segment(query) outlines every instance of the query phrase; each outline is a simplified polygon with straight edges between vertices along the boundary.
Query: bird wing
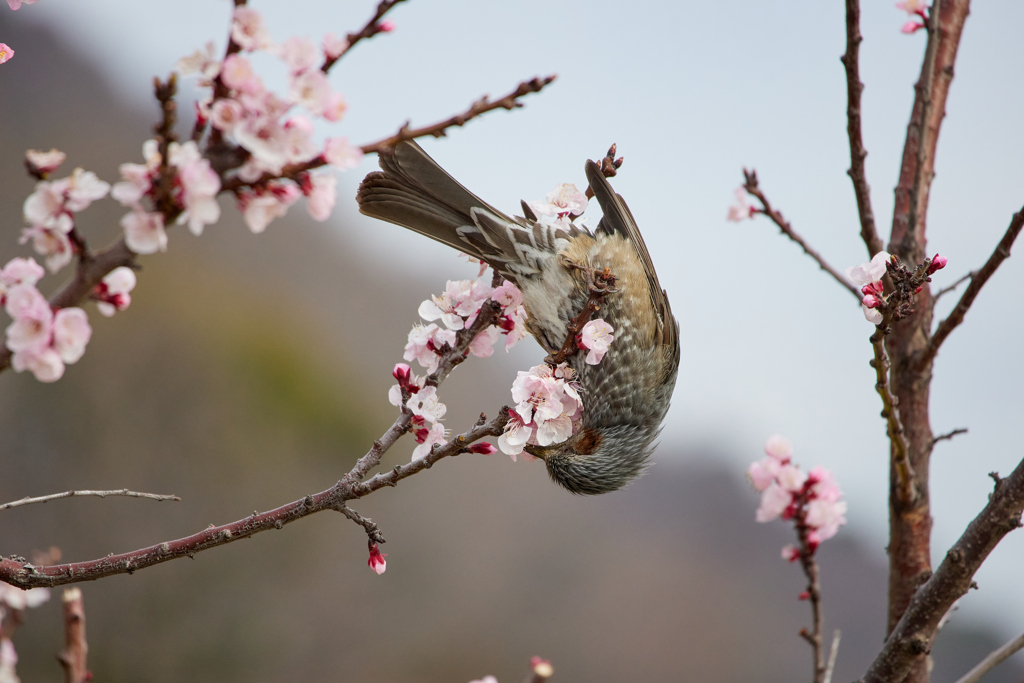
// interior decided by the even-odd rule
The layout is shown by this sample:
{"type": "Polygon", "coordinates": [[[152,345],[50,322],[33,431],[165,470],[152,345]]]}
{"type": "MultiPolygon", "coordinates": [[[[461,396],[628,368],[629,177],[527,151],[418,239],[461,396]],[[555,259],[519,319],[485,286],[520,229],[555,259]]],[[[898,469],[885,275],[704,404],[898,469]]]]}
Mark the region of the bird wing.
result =
{"type": "Polygon", "coordinates": [[[593,161],[587,160],[585,171],[590,186],[602,210],[603,215],[595,231],[597,233],[603,232],[609,235],[616,234],[628,240],[634,247],[646,273],[653,307],[658,312],[663,344],[678,347],[678,325],[672,314],[667,294],[661,286],[647,247],[635,221],[624,199],[614,191],[598,164],[593,161]]]}

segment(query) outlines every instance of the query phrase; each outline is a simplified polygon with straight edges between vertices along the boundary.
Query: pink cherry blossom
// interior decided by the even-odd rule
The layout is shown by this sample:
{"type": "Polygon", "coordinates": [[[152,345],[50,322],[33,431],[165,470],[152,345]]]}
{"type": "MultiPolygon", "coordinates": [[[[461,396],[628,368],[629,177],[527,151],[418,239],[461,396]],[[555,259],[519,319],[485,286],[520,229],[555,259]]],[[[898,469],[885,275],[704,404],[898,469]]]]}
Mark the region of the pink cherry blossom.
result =
{"type": "Polygon", "coordinates": [[[222,98],[213,103],[211,111],[211,122],[218,129],[226,133],[231,133],[243,118],[244,114],[244,109],[241,103],[236,100],[228,98],[222,98]]]}
{"type": "Polygon", "coordinates": [[[139,208],[121,218],[120,225],[124,229],[126,246],[132,251],[139,254],[151,254],[160,251],[166,251],[168,241],[164,226],[164,219],[162,214],[158,212],[148,213],[139,208]]]}
{"type": "Polygon", "coordinates": [[[347,102],[342,94],[337,92],[331,92],[328,96],[324,105],[320,113],[326,120],[333,122],[337,122],[341,120],[348,108],[347,102]]]}
{"type": "Polygon", "coordinates": [[[894,5],[899,9],[911,14],[921,14],[930,7],[924,0],[901,0],[894,5]]]}
{"type": "Polygon", "coordinates": [[[776,475],[776,479],[781,487],[785,490],[791,493],[797,493],[802,489],[807,478],[807,474],[801,471],[798,467],[788,464],[780,467],[776,475]]]}
{"type": "Polygon", "coordinates": [[[454,346],[456,340],[456,336],[454,331],[439,328],[435,323],[426,326],[414,325],[408,336],[408,342],[405,348],[404,359],[408,361],[415,360],[426,369],[428,374],[432,373],[438,368],[439,358],[437,352],[446,344],[454,346]]]}
{"type": "Polygon", "coordinates": [[[744,187],[740,186],[734,191],[735,203],[729,206],[727,214],[727,220],[737,222],[752,218],[756,211],[749,201],[749,195],[744,187]]]}
{"type": "Polygon", "coordinates": [[[83,356],[92,332],[86,313],[81,308],[73,307],[58,310],[53,318],[53,347],[60,356],[64,363],[71,364],[76,362],[83,356]]]}
{"type": "Polygon", "coordinates": [[[395,24],[389,20],[385,20],[379,24],[379,30],[382,32],[391,32],[395,30],[395,24]]]}
{"type": "Polygon", "coordinates": [[[234,129],[234,136],[239,145],[250,152],[257,171],[254,177],[244,179],[251,181],[258,179],[262,171],[278,174],[289,159],[288,150],[288,134],[282,125],[268,117],[247,117],[234,129]]]}
{"type": "Polygon", "coordinates": [[[921,29],[925,29],[925,24],[921,22],[911,20],[902,25],[900,29],[902,33],[907,34],[912,34],[921,29]]]}
{"type": "Polygon", "coordinates": [[[485,442],[481,442],[474,444],[468,448],[469,452],[479,454],[490,455],[497,452],[497,448],[492,444],[485,442]]]}
{"type": "Polygon", "coordinates": [[[213,170],[208,159],[201,157],[195,142],[189,141],[182,145],[172,144],[169,150],[169,162],[178,169],[177,180],[181,189],[177,197],[184,210],[177,220],[179,224],[187,223],[190,231],[195,235],[201,235],[205,225],[215,223],[220,218],[220,208],[216,198],[221,186],[219,177],[213,170]]]}
{"type": "Polygon", "coordinates": [[[292,36],[275,49],[276,54],[286,63],[292,73],[297,73],[311,69],[317,66],[321,58],[320,50],[310,37],[292,36]]]}
{"type": "Polygon", "coordinates": [[[531,657],[530,665],[531,669],[536,676],[545,679],[549,678],[554,674],[554,669],[549,661],[538,656],[531,657]]]}
{"type": "Polygon", "coordinates": [[[780,467],[779,461],[773,458],[769,457],[751,464],[747,471],[748,476],[754,487],[758,492],[762,492],[777,478],[780,467]]]}
{"type": "Polygon", "coordinates": [[[97,301],[97,308],[101,314],[108,317],[113,315],[117,311],[123,311],[130,305],[131,299],[129,292],[135,287],[137,279],[133,269],[126,267],[119,267],[112,271],[95,287],[92,295],[97,301]]]}
{"type": "Polygon", "coordinates": [[[788,462],[792,455],[792,445],[786,438],[780,435],[773,435],[766,440],[765,450],[766,454],[782,463],[788,462]]]}
{"type": "Polygon", "coordinates": [[[476,337],[470,342],[469,350],[474,356],[482,358],[490,357],[493,353],[493,345],[497,340],[501,333],[500,329],[492,325],[478,333],[476,337]]]}
{"type": "Polygon", "coordinates": [[[71,212],[79,212],[84,210],[93,202],[106,196],[111,188],[110,184],[101,180],[92,172],[77,167],[68,179],[65,195],[65,209],[71,212]]]}
{"type": "Polygon", "coordinates": [[[376,543],[371,543],[369,547],[369,556],[368,565],[376,574],[380,575],[384,573],[386,569],[386,562],[383,558],[388,555],[380,552],[376,543]]]}
{"type": "Polygon", "coordinates": [[[870,261],[856,266],[852,266],[846,269],[847,278],[856,286],[860,287],[881,280],[886,272],[886,265],[890,259],[890,255],[883,251],[874,255],[870,261]]]}
{"type": "Polygon", "coordinates": [[[438,400],[435,387],[428,386],[411,396],[405,406],[416,416],[420,417],[433,424],[439,422],[446,412],[446,406],[438,400]]]}
{"type": "Polygon", "coordinates": [[[308,200],[307,207],[310,214],[315,220],[323,221],[328,219],[333,209],[336,201],[336,193],[337,177],[332,173],[318,174],[309,176],[310,180],[310,188],[306,195],[308,200]]]}
{"type": "Polygon", "coordinates": [[[47,602],[51,597],[50,590],[46,588],[37,588],[25,590],[3,583],[0,587],[0,608],[6,607],[12,610],[23,610],[38,607],[47,602]]]}
{"type": "Polygon", "coordinates": [[[586,209],[588,204],[587,197],[572,184],[565,183],[558,186],[546,195],[544,202],[532,201],[527,203],[538,217],[548,217],[555,218],[581,215],[586,209]]]}
{"type": "Polygon", "coordinates": [[[481,282],[469,280],[447,281],[446,292],[439,296],[433,296],[432,300],[423,302],[418,309],[419,315],[426,320],[431,321],[441,319],[450,330],[459,330],[464,328],[466,324],[466,318],[476,313],[489,296],[491,291],[490,287],[481,282]]]}
{"type": "Polygon", "coordinates": [[[246,224],[255,235],[263,232],[272,220],[285,215],[289,206],[295,202],[301,195],[300,191],[292,182],[279,181],[268,183],[263,191],[257,193],[249,192],[240,195],[238,203],[246,224]]]}
{"type": "Polygon", "coordinates": [[[585,324],[580,334],[579,345],[589,351],[585,359],[586,364],[595,365],[600,362],[614,340],[614,329],[602,319],[594,319],[585,324]]]}
{"type": "Polygon", "coordinates": [[[198,50],[192,54],[179,59],[175,68],[178,73],[183,76],[197,75],[201,78],[200,85],[207,86],[212,85],[212,81],[220,72],[221,66],[214,42],[208,41],[204,50],[198,50]]]}
{"type": "Polygon", "coordinates": [[[271,36],[264,25],[261,14],[256,10],[246,6],[239,6],[234,9],[231,37],[244,51],[255,51],[269,48],[272,44],[271,36]]]}
{"type": "Polygon", "coordinates": [[[31,239],[36,253],[44,256],[47,268],[52,272],[57,272],[71,262],[74,254],[74,249],[67,234],[59,230],[51,230],[38,225],[22,230],[22,235],[19,242],[23,244],[31,239]]]}
{"type": "Polygon", "coordinates": [[[533,434],[533,427],[525,424],[521,416],[515,410],[509,410],[510,418],[503,433],[498,439],[498,447],[504,453],[509,454],[514,463],[518,455],[523,453],[525,446],[533,434]]]}
{"type": "MultiPolygon", "coordinates": [[[[5,43],[0,43],[0,64],[6,63],[8,61],[14,56],[15,52],[10,46],[5,43]]],[[[13,0],[8,0],[9,2],[13,2],[13,0]]]]}
{"type": "Polygon", "coordinates": [[[36,184],[34,192],[27,197],[23,205],[23,215],[26,222],[31,224],[66,233],[72,229],[73,223],[65,207],[65,193],[70,182],[66,178],[55,181],[41,181],[36,184]]]}
{"type": "Polygon", "coordinates": [[[18,10],[23,4],[28,5],[35,4],[36,0],[7,0],[9,5],[12,10],[18,10]]]}
{"type": "Polygon", "coordinates": [[[439,423],[433,423],[428,430],[425,428],[413,431],[419,444],[413,451],[412,456],[412,462],[421,459],[428,455],[435,444],[445,444],[444,436],[445,430],[443,424],[439,423]]]}
{"type": "Polygon", "coordinates": [[[761,502],[755,516],[756,521],[762,523],[774,520],[782,514],[793,502],[793,494],[785,489],[776,482],[772,482],[763,492],[761,502]]]}
{"type": "Polygon", "coordinates": [[[359,165],[363,157],[363,153],[361,149],[348,143],[348,138],[340,138],[328,139],[325,144],[324,158],[329,164],[342,171],[354,168],[359,165]]]}
{"type": "Polygon", "coordinates": [[[28,150],[26,153],[26,161],[38,172],[44,174],[52,173],[66,160],[66,154],[56,149],[52,149],[48,152],[44,152],[36,150],[28,150]]]}
{"type": "Polygon", "coordinates": [[[33,373],[38,381],[46,383],[51,383],[61,379],[65,370],[65,365],[56,351],[51,346],[40,349],[31,349],[13,353],[11,361],[13,370],[19,373],[27,370],[33,373]]]}
{"type": "Polygon", "coordinates": [[[53,328],[53,312],[45,298],[33,285],[23,284],[11,288],[6,294],[5,309],[14,320],[6,329],[6,346],[13,352],[39,350],[49,346],[53,328]]]}
{"type": "Polygon", "coordinates": [[[261,79],[254,71],[249,60],[238,54],[232,54],[225,59],[220,74],[221,79],[228,88],[238,92],[253,95],[261,92],[264,87],[261,79]]]}
{"type": "Polygon", "coordinates": [[[328,104],[331,93],[331,87],[326,74],[317,69],[291,76],[289,80],[289,101],[304,107],[314,114],[319,115],[324,111],[328,104]]]}
{"type": "Polygon", "coordinates": [[[45,274],[45,270],[33,259],[27,259],[18,257],[8,262],[0,272],[0,305],[4,305],[7,290],[21,284],[34,286],[45,274]]]}
{"type": "Polygon", "coordinates": [[[324,36],[322,43],[324,54],[330,59],[337,59],[348,49],[349,43],[347,39],[336,37],[333,33],[329,33],[324,36]]]}

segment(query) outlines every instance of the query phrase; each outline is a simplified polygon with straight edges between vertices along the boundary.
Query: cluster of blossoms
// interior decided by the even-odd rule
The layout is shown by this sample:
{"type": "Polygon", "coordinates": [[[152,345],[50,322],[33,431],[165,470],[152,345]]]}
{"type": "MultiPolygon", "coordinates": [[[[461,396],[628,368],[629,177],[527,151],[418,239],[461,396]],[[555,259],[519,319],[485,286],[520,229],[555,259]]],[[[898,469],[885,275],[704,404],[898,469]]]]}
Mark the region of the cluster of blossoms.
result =
{"type": "MultiPolygon", "coordinates": [[[[887,303],[882,278],[898,260],[893,256],[883,251],[876,254],[870,261],[846,269],[846,274],[851,283],[860,288],[863,295],[862,304],[862,310],[866,319],[873,324],[877,325],[882,322],[883,316],[880,310],[887,303]]],[[[948,262],[947,258],[937,254],[929,261],[924,273],[925,278],[944,268],[948,262]]],[[[914,288],[914,295],[922,290],[920,285],[914,288]]]]}
{"type": "MultiPolygon", "coordinates": [[[[444,328],[435,324],[417,325],[410,331],[404,355],[405,360],[418,362],[430,374],[437,370],[441,352],[456,345],[456,332],[472,326],[484,302],[491,298],[501,306],[501,317],[498,322],[479,332],[469,345],[469,352],[478,357],[487,357],[493,354],[493,345],[501,334],[506,334],[506,351],[526,335],[525,324],[526,315],[520,291],[509,281],[494,289],[477,280],[448,281],[445,293],[422,302],[418,313],[427,321],[441,320],[444,328]]],[[[392,373],[398,382],[389,390],[389,400],[394,406],[407,408],[412,414],[412,432],[418,444],[413,453],[413,460],[425,457],[435,444],[445,444],[445,430],[441,421],[447,407],[438,400],[435,386],[426,386],[426,380],[412,373],[409,365],[398,363],[392,373]]],[[[481,443],[470,446],[469,451],[487,454],[497,452],[491,444],[481,443]]]]}
{"type": "Polygon", "coordinates": [[[911,34],[926,27],[928,20],[927,10],[931,7],[922,0],[901,0],[895,4],[897,8],[906,12],[910,15],[917,18],[908,21],[901,27],[901,31],[906,34],[911,34]]]}
{"type": "Polygon", "coordinates": [[[530,201],[526,203],[542,223],[551,223],[565,228],[569,227],[572,219],[582,214],[588,206],[588,200],[585,194],[579,191],[574,184],[565,183],[558,186],[547,194],[544,201],[530,201]]]}
{"type": "MultiPolygon", "coordinates": [[[[29,608],[35,608],[48,601],[50,597],[50,589],[42,588],[37,588],[26,591],[9,585],[0,583],[0,626],[10,613],[20,613],[29,608]]],[[[0,683],[19,683],[16,668],[18,661],[18,656],[12,642],[9,637],[1,637],[0,642],[0,683]]]]}
{"type": "MultiPolygon", "coordinates": [[[[334,122],[341,119],[347,107],[341,94],[332,91],[328,78],[321,65],[340,56],[348,43],[328,34],[319,48],[309,37],[293,37],[278,45],[274,45],[258,11],[240,5],[234,10],[231,39],[245,52],[267,51],[281,58],[289,69],[289,90],[285,99],[267,90],[246,56],[239,53],[231,54],[222,63],[216,59],[213,43],[178,62],[178,70],[182,75],[197,74],[201,85],[212,87],[218,82],[228,91],[225,97],[209,96],[196,104],[201,122],[210,121],[217,134],[229,136],[248,153],[248,157],[235,173],[244,183],[255,183],[268,174],[272,176],[280,175],[287,166],[307,163],[319,159],[341,170],[353,168],[361,161],[362,151],[343,138],[328,140],[321,150],[313,141],[313,120],[303,115],[287,116],[294,106],[303,107],[310,115],[334,122]]],[[[336,198],[336,178],[332,173],[312,175],[304,172],[296,176],[297,180],[283,179],[269,180],[256,188],[237,191],[238,205],[249,228],[255,233],[262,232],[271,220],[284,215],[290,205],[303,195],[307,196],[310,215],[317,220],[326,220],[334,206],[336,198]]]]}
{"type": "Polygon", "coordinates": [[[58,380],[63,374],[66,365],[77,362],[83,355],[92,332],[85,312],[79,308],[64,308],[55,311],[35,285],[45,272],[33,259],[14,258],[0,272],[0,302],[14,321],[6,329],[6,346],[13,352],[12,366],[17,373],[29,369],[39,381],[50,382],[58,380]]]}
{"type": "Polygon", "coordinates": [[[756,515],[756,521],[763,523],[779,518],[794,521],[803,547],[788,545],[782,549],[782,558],[793,562],[800,558],[802,552],[812,555],[822,541],[832,538],[846,522],[847,502],[840,500],[842,493],[830,471],[818,466],[806,474],[791,462],[792,451],[790,442],[778,435],[768,438],[765,448],[767,456],[748,467],[748,475],[755,489],[763,494],[756,515]]]}
{"type": "Polygon", "coordinates": [[[516,404],[515,409],[509,411],[510,419],[498,441],[499,448],[514,460],[519,454],[528,459],[533,457],[523,451],[526,445],[546,446],[565,441],[579,428],[583,407],[574,370],[564,363],[553,368],[546,364],[535,366],[528,371],[520,371],[512,386],[512,396],[516,404]]]}
{"type": "MultiPolygon", "coordinates": [[[[70,263],[78,248],[72,238],[74,227],[74,213],[82,211],[93,202],[106,196],[111,188],[109,184],[101,180],[93,173],[76,167],[71,176],[53,181],[42,180],[37,183],[34,191],[25,201],[23,207],[24,220],[32,227],[23,229],[21,243],[32,241],[35,251],[45,257],[46,266],[55,273],[70,263]]],[[[64,154],[55,150],[44,154],[31,149],[26,155],[30,166],[44,174],[52,172],[64,160],[64,154]]]]}

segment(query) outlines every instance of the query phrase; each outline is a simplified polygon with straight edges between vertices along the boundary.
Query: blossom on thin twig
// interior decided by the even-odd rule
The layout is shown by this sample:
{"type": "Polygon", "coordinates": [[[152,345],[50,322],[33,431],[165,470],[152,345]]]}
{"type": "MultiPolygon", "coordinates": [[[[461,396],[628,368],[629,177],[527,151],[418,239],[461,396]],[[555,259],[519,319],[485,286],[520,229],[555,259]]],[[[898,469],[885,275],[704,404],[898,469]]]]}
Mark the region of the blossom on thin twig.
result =
{"type": "Polygon", "coordinates": [[[749,201],[749,195],[744,187],[740,186],[734,191],[735,203],[729,206],[727,214],[727,220],[737,222],[748,219],[753,217],[755,210],[749,201]]]}
{"type": "Polygon", "coordinates": [[[755,515],[756,521],[764,523],[779,518],[794,521],[803,547],[785,546],[782,551],[783,558],[794,562],[805,551],[810,557],[821,542],[834,536],[846,521],[847,502],[840,500],[842,494],[831,472],[818,466],[806,474],[792,463],[789,442],[778,436],[773,436],[766,445],[766,457],[752,464],[748,469],[748,475],[755,489],[762,493],[761,503],[755,515]]]}
{"type": "Polygon", "coordinates": [[[612,334],[614,330],[609,324],[602,319],[594,319],[585,324],[577,341],[578,345],[588,350],[585,362],[594,366],[600,362],[615,338],[612,334]]]}
{"type": "Polygon", "coordinates": [[[119,267],[109,273],[93,290],[92,297],[97,300],[97,308],[101,314],[107,317],[113,316],[116,311],[124,311],[130,304],[131,300],[130,291],[135,287],[137,279],[133,270],[126,267],[119,267]]]}
{"type": "Polygon", "coordinates": [[[380,575],[384,573],[386,569],[386,562],[383,558],[388,555],[380,552],[377,543],[370,542],[369,547],[369,553],[368,565],[376,574],[380,575]]]}
{"type": "Polygon", "coordinates": [[[582,414],[583,406],[574,371],[564,363],[554,368],[544,364],[535,366],[528,371],[520,371],[512,387],[512,395],[516,405],[515,409],[509,411],[510,419],[503,434],[499,438],[497,446],[514,460],[523,453],[526,445],[546,446],[564,441],[577,431],[582,414]]]}

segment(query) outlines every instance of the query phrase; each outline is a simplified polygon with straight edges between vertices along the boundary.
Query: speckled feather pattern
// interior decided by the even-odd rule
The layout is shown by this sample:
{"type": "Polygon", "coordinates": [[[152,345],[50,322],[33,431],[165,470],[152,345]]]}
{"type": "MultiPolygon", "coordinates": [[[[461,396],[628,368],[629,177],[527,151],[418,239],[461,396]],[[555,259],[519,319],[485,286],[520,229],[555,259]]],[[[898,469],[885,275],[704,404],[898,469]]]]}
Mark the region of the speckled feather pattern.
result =
{"type": "Polygon", "coordinates": [[[567,323],[581,311],[589,296],[587,270],[609,269],[617,277],[616,292],[605,296],[597,315],[613,327],[615,339],[601,363],[588,366],[580,352],[568,360],[578,374],[584,403],[582,430],[564,443],[533,451],[544,459],[553,480],[576,494],[596,494],[618,489],[643,473],[674,389],[679,358],[678,327],[635,223],[626,205],[589,161],[586,170],[605,217],[593,233],[581,228],[559,229],[527,218],[506,216],[463,188],[414,143],[403,143],[392,153],[381,154],[382,173],[370,173],[362,183],[356,196],[362,213],[404,226],[484,260],[520,287],[528,314],[527,327],[547,352],[556,352],[565,340],[567,323]]]}

